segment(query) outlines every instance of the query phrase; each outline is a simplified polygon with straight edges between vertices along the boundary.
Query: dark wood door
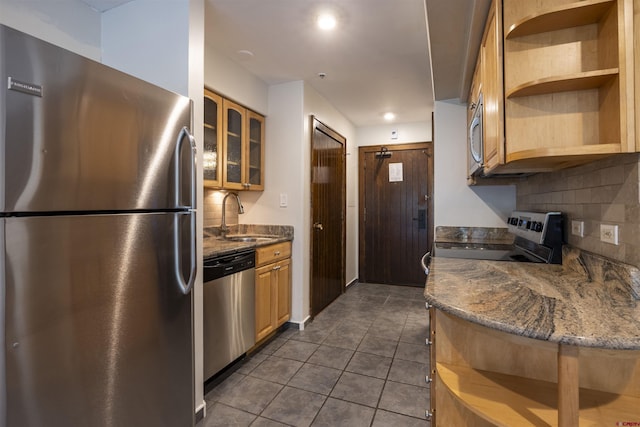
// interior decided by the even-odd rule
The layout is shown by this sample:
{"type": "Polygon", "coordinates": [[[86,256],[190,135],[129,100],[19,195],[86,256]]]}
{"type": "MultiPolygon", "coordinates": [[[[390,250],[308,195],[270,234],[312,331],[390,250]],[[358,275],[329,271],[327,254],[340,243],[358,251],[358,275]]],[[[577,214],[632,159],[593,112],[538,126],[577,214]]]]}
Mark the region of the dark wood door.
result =
{"type": "Polygon", "coordinates": [[[433,225],[432,218],[432,184],[433,168],[432,145],[427,143],[383,147],[361,147],[359,151],[360,177],[360,237],[359,278],[361,282],[423,286],[426,278],[420,267],[420,259],[424,253],[431,250],[433,225]]]}
{"type": "Polygon", "coordinates": [[[312,203],[311,252],[311,316],[316,315],[344,291],[345,273],[345,174],[345,138],[312,117],[311,199],[312,203]]]}

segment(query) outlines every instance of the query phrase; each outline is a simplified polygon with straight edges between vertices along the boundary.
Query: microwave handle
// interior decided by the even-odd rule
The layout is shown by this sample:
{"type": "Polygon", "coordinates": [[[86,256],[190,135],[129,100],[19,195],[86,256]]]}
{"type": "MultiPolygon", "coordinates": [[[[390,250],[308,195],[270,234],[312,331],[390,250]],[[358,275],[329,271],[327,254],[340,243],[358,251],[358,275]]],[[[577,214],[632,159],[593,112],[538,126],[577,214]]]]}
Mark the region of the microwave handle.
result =
{"type": "MultiPolygon", "coordinates": [[[[477,115],[475,115],[470,125],[469,132],[469,149],[474,161],[479,164],[482,163],[482,141],[479,145],[477,148],[473,140],[474,131],[477,127],[481,125],[480,117],[477,115]]],[[[479,130],[482,132],[482,129],[479,130]]]]}

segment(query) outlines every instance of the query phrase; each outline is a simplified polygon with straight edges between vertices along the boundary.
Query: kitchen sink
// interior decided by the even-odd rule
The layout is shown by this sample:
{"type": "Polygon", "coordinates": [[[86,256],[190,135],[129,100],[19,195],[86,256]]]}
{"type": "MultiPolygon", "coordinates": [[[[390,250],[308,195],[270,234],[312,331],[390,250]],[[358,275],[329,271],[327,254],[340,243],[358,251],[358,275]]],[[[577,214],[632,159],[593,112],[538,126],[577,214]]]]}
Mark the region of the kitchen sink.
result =
{"type": "Polygon", "coordinates": [[[226,235],[224,238],[228,240],[240,242],[263,242],[273,240],[281,237],[277,235],[248,235],[244,234],[242,235],[226,235]]]}

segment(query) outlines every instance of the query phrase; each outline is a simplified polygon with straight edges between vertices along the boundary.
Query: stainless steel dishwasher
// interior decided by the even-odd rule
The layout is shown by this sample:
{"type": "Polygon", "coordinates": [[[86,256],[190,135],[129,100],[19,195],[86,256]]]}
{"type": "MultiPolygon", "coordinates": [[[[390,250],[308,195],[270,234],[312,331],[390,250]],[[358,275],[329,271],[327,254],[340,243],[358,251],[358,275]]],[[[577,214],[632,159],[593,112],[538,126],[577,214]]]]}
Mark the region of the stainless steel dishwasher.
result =
{"type": "Polygon", "coordinates": [[[242,355],[255,344],[255,250],[251,250],[212,258],[204,260],[203,332],[204,336],[204,377],[206,381],[242,355]]]}

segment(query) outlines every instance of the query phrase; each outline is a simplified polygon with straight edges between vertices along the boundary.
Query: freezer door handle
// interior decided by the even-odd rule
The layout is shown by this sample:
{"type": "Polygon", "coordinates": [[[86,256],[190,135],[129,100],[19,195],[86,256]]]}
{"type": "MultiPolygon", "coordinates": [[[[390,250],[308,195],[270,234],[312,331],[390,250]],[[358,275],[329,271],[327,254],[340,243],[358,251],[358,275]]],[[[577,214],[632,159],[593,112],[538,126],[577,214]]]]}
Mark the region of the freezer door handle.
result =
{"type": "Polygon", "coordinates": [[[183,127],[178,135],[178,139],[176,144],[175,161],[175,204],[177,208],[190,208],[195,209],[196,193],[196,168],[195,164],[196,160],[196,142],[194,137],[192,136],[187,127],[183,127]],[[189,195],[190,200],[185,204],[182,200],[181,195],[183,174],[181,158],[182,148],[185,141],[189,141],[189,178],[190,182],[189,195]]]}
{"type": "Polygon", "coordinates": [[[188,295],[192,290],[195,281],[196,271],[196,249],[195,240],[196,218],[195,212],[187,212],[185,213],[179,213],[175,215],[174,230],[174,268],[178,284],[183,294],[188,295]],[[189,242],[189,277],[185,280],[182,270],[181,263],[181,242],[184,235],[182,217],[184,215],[189,215],[189,234],[188,238],[189,242]]]}

